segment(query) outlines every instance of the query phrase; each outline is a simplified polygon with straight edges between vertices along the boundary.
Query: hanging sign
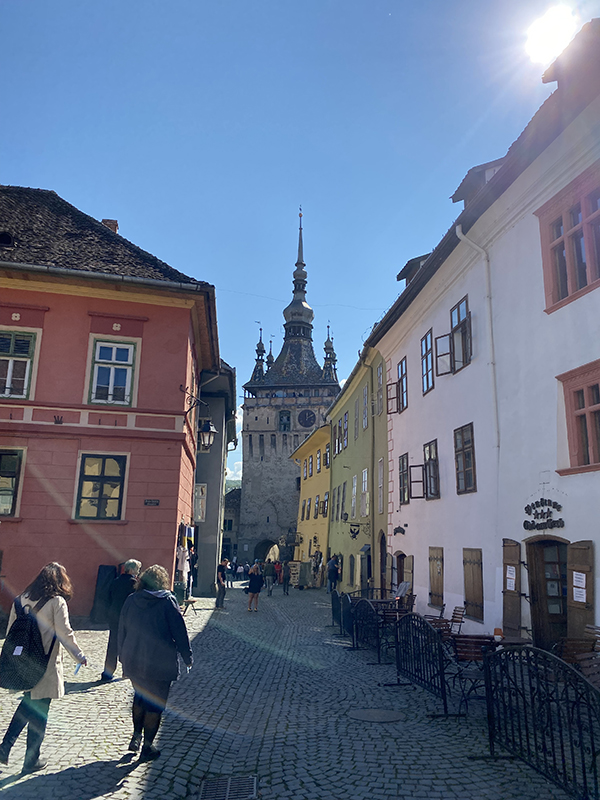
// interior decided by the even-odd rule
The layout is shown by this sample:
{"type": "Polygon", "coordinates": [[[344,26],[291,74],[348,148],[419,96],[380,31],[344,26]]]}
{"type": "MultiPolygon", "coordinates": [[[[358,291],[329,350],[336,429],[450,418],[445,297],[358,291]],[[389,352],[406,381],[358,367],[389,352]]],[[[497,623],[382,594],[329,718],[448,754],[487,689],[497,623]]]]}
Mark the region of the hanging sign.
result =
{"type": "Polygon", "coordinates": [[[554,513],[562,512],[562,505],[555,501],[544,498],[540,499],[525,506],[524,511],[531,519],[524,520],[523,527],[526,531],[535,531],[548,530],[556,528],[562,528],[566,525],[563,518],[554,519],[554,513]]]}

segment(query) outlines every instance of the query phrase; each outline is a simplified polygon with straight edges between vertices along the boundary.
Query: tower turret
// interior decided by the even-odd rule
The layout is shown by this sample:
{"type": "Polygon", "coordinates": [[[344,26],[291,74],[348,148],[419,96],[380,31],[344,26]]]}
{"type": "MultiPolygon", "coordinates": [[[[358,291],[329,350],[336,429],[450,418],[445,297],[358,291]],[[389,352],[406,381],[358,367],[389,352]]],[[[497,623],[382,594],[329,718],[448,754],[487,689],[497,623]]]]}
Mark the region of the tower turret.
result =
{"type": "Polygon", "coordinates": [[[327,329],[327,338],[324,345],[325,357],[323,371],[323,380],[327,382],[338,382],[336,367],[337,359],[333,344],[333,340],[330,336],[330,327],[328,324],[327,329]]]}
{"type": "Polygon", "coordinates": [[[262,383],[264,380],[264,361],[265,347],[262,340],[262,328],[260,328],[259,339],[256,348],[256,352],[257,356],[255,365],[251,379],[251,383],[262,383]]]}

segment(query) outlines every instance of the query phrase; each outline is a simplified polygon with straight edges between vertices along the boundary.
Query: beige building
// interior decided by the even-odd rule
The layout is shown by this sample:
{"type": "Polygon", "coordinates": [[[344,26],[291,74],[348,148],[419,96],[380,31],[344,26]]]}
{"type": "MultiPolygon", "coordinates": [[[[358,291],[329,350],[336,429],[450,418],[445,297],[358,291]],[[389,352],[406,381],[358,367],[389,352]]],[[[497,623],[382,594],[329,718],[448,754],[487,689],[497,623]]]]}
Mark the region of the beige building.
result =
{"type": "Polygon", "coordinates": [[[304,562],[312,561],[313,575],[318,576],[321,565],[327,554],[327,543],[329,512],[330,473],[330,425],[321,425],[290,456],[300,467],[300,499],[298,513],[296,543],[294,560],[304,562]]]}

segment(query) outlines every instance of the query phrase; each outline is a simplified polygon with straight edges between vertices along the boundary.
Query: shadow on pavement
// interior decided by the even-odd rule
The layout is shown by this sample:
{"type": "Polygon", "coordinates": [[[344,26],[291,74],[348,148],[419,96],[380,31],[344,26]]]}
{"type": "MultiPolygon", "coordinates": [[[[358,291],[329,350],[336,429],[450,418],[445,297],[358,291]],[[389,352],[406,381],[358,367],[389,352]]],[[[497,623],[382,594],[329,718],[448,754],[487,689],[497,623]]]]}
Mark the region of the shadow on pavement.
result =
{"type": "Polygon", "coordinates": [[[86,692],[92,689],[102,687],[120,682],[125,679],[114,679],[113,681],[105,682],[99,680],[95,680],[84,682],[65,682],[65,694],[71,694],[75,693],[86,692]]]}
{"type": "Polygon", "coordinates": [[[135,757],[131,754],[114,761],[98,761],[78,767],[71,767],[57,773],[49,774],[40,774],[29,777],[26,783],[22,783],[19,776],[10,776],[0,781],[0,790],[3,800],[22,800],[27,797],[59,797],[63,800],[90,800],[115,791],[126,778],[138,765],[138,761],[130,761],[135,757]]]}

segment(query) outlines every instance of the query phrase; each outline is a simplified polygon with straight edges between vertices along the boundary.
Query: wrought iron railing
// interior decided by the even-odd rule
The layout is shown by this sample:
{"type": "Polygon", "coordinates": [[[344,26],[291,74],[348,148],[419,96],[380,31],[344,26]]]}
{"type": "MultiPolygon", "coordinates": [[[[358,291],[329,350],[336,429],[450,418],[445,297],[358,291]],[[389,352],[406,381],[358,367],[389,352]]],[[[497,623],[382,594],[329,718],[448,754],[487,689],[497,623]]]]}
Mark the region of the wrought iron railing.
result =
{"type": "Polygon", "coordinates": [[[380,619],[376,610],[369,599],[362,598],[354,605],[354,617],[355,645],[357,648],[366,647],[376,650],[379,664],[381,660],[380,619]]]}
{"type": "Polygon", "coordinates": [[[376,588],[372,587],[365,587],[365,588],[348,593],[353,598],[363,598],[371,600],[381,600],[392,599],[396,596],[387,589],[376,588]]]}
{"type": "Polygon", "coordinates": [[[347,594],[343,594],[341,599],[340,632],[352,638],[354,646],[354,614],[351,599],[347,594]]]}
{"type": "Polygon", "coordinates": [[[341,602],[340,595],[337,590],[333,590],[331,594],[332,627],[339,626],[341,630],[341,602]]]}
{"type": "Polygon", "coordinates": [[[420,686],[442,700],[445,715],[448,713],[447,702],[447,687],[445,673],[446,658],[443,649],[441,633],[433,628],[423,617],[414,613],[408,613],[399,619],[396,624],[395,648],[396,660],[396,669],[398,678],[403,677],[420,686]]]}
{"type": "Polygon", "coordinates": [[[575,669],[549,653],[532,647],[506,647],[494,653],[487,653],[484,659],[490,751],[493,757],[497,745],[522,759],[578,800],[600,800],[598,761],[600,757],[600,693],[575,669]]]}

